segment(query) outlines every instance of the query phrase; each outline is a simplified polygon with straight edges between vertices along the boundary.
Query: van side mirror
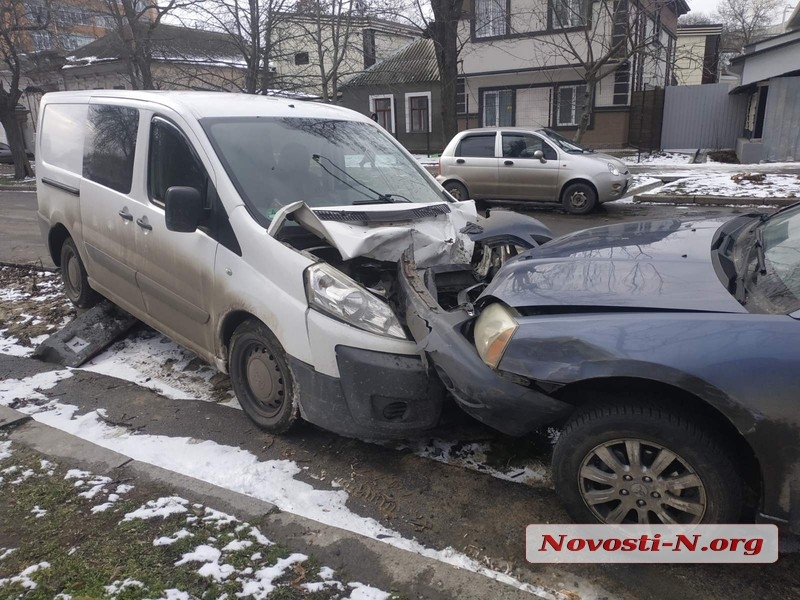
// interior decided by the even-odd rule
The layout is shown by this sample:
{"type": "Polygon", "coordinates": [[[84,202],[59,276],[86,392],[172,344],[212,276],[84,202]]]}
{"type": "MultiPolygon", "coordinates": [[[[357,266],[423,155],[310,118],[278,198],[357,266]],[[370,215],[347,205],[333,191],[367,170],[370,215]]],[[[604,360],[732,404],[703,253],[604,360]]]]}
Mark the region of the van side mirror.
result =
{"type": "Polygon", "coordinates": [[[165,196],[165,218],[167,230],[188,233],[196,231],[199,224],[205,212],[200,191],[192,187],[180,186],[174,186],[167,189],[165,196]]]}
{"type": "Polygon", "coordinates": [[[543,150],[535,150],[533,154],[533,158],[545,162],[543,150]]]}

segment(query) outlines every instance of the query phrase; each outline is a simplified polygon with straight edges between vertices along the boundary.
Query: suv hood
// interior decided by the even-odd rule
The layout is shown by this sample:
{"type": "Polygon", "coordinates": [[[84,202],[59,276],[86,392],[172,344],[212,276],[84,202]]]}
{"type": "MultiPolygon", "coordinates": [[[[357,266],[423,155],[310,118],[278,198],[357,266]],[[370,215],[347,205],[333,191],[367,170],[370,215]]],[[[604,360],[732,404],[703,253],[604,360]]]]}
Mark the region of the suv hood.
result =
{"type": "Polygon", "coordinates": [[[541,247],[533,249],[506,263],[480,297],[494,297],[513,307],[571,307],[701,311],[741,313],[746,311],[727,290],[715,272],[711,260],[711,243],[715,232],[728,218],[697,221],[663,220],[621,224],[590,229],[559,238],[541,247]]]}

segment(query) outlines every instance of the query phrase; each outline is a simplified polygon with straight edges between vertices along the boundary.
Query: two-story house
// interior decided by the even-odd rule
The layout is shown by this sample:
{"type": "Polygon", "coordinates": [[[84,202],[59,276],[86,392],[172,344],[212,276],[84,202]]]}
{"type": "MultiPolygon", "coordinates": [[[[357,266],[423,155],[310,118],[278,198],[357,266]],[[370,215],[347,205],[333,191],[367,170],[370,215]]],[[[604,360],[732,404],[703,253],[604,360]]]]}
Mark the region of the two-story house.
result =
{"type": "Polygon", "coordinates": [[[550,127],[570,136],[574,134],[581,117],[584,100],[587,67],[606,58],[598,73],[591,119],[583,142],[598,147],[624,147],[627,143],[628,123],[632,92],[672,84],[678,17],[690,10],[683,0],[466,0],[463,19],[459,22],[460,38],[465,41],[460,57],[461,77],[458,82],[458,108],[463,126],[507,126],[550,127]]]}

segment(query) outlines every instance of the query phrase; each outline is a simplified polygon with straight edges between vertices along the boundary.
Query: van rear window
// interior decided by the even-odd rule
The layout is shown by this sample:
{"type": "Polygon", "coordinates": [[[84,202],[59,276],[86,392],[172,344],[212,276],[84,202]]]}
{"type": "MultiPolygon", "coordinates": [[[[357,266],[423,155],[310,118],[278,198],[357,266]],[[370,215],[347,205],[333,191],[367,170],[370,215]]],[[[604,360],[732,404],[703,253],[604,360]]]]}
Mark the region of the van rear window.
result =
{"type": "Polygon", "coordinates": [[[89,105],[83,160],[83,177],[126,195],[131,190],[139,117],[139,111],[133,108],[110,105],[89,105]]]}
{"type": "Polygon", "coordinates": [[[44,113],[39,152],[42,161],[55,167],[63,169],[77,175],[81,175],[82,165],[84,131],[88,106],[84,104],[47,104],[44,113]]]}

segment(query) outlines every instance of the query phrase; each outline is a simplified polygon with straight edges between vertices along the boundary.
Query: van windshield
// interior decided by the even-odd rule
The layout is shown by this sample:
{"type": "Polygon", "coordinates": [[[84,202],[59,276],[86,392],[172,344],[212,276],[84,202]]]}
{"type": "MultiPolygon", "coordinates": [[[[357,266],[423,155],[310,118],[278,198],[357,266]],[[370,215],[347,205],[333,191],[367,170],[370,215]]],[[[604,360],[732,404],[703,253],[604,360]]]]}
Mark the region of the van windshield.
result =
{"type": "Polygon", "coordinates": [[[387,134],[370,123],[309,118],[263,117],[202,119],[201,123],[232,181],[257,220],[266,225],[281,207],[300,200],[312,207],[323,207],[396,202],[441,203],[445,197],[441,190],[424,174],[420,165],[406,156],[387,134]]]}

